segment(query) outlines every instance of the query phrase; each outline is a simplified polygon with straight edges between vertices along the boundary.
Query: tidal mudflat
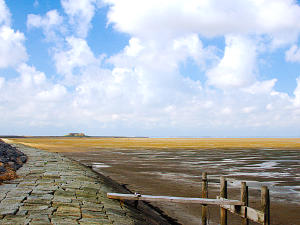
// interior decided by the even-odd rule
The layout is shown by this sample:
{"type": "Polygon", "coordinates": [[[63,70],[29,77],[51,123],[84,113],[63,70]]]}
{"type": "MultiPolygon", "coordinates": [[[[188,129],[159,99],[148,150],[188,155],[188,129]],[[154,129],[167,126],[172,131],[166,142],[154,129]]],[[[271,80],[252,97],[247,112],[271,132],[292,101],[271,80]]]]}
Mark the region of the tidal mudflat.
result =
{"type": "MultiPolygon", "coordinates": [[[[97,171],[127,186],[130,190],[144,194],[182,196],[199,197],[201,193],[201,172],[206,171],[209,175],[209,197],[215,198],[218,193],[218,186],[219,176],[226,176],[229,180],[229,198],[239,199],[239,189],[240,181],[247,181],[250,191],[250,205],[259,209],[260,186],[266,185],[270,188],[271,200],[271,217],[273,225],[286,224],[300,224],[300,152],[299,139],[288,140],[280,142],[280,139],[273,140],[261,140],[243,143],[243,140],[234,140],[230,142],[232,146],[226,145],[230,140],[221,140],[226,142],[222,150],[222,143],[205,142],[197,147],[188,142],[184,148],[172,148],[174,142],[168,145],[164,143],[159,150],[159,145],[147,146],[134,146],[125,148],[119,145],[115,148],[100,143],[84,146],[77,138],[77,142],[72,144],[75,150],[71,151],[70,146],[66,148],[64,140],[60,140],[61,145],[48,142],[51,152],[56,147],[57,151],[62,152],[69,157],[91,166],[97,171]]],[[[193,204],[169,204],[155,203],[159,207],[169,215],[183,224],[200,224],[201,207],[193,204]]],[[[210,224],[218,224],[218,208],[210,208],[210,224]]],[[[240,224],[240,219],[234,216],[230,220],[230,224],[240,224]]],[[[45,139],[41,144],[46,149],[45,139]]],[[[38,138],[34,143],[39,144],[38,138]]]]}

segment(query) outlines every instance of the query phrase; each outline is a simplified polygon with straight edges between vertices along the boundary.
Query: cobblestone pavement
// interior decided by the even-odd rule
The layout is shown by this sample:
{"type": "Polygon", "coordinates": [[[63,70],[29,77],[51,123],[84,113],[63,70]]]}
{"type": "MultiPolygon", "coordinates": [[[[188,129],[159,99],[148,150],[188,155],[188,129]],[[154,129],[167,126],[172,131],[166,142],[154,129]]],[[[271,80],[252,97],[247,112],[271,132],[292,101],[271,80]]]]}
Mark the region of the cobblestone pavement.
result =
{"type": "Polygon", "coordinates": [[[21,168],[18,171],[19,178],[1,185],[0,186],[0,224],[9,224],[14,225],[23,224],[42,225],[51,224],[64,225],[80,224],[84,225],[99,224],[168,224],[165,222],[156,222],[133,207],[126,205],[120,205],[119,201],[108,199],[105,194],[111,190],[104,182],[94,171],[76,162],[66,158],[61,155],[18,145],[14,145],[28,156],[28,162],[21,168]]]}

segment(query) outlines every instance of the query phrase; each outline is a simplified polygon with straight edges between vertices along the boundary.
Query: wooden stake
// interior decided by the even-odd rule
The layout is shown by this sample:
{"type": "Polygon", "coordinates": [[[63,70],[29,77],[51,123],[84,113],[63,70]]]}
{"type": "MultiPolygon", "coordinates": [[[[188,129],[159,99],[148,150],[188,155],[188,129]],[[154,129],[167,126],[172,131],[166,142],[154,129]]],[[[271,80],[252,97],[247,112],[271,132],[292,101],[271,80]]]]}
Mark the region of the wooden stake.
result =
{"type": "MultiPolygon", "coordinates": [[[[247,187],[246,182],[241,182],[241,202],[242,202],[246,205],[244,206],[248,206],[248,185],[247,187]]],[[[247,218],[247,207],[243,207],[244,211],[245,212],[241,212],[244,214],[244,218],[242,218],[242,223],[240,224],[245,225],[249,225],[249,220],[247,218]]]]}
{"type": "MultiPolygon", "coordinates": [[[[204,172],[202,174],[202,198],[208,198],[208,187],[207,174],[208,173],[204,172]]],[[[202,205],[202,225],[207,225],[207,205],[202,205]]]]}
{"type": "MultiPolygon", "coordinates": [[[[222,198],[226,198],[227,200],[227,182],[224,177],[220,177],[220,197],[222,198]]],[[[220,225],[227,225],[227,213],[226,209],[222,208],[220,210],[220,225]]]]}
{"type": "Polygon", "coordinates": [[[264,213],[264,223],[262,224],[266,225],[270,225],[270,205],[269,190],[266,186],[262,186],[261,191],[261,202],[262,210],[264,213]]]}

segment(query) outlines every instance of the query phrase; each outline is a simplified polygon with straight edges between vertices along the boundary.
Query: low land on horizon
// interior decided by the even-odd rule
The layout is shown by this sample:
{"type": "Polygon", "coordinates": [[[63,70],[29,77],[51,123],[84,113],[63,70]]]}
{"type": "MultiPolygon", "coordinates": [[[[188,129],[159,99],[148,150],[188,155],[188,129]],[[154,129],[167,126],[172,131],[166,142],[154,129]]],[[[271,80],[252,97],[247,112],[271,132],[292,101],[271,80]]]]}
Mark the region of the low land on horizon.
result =
{"type": "Polygon", "coordinates": [[[104,149],[150,149],[154,150],[169,149],[230,149],[275,149],[296,150],[300,150],[300,138],[112,138],[106,137],[104,138],[86,137],[31,137],[29,138],[10,138],[6,140],[54,152],[71,152],[92,151],[104,149]]]}

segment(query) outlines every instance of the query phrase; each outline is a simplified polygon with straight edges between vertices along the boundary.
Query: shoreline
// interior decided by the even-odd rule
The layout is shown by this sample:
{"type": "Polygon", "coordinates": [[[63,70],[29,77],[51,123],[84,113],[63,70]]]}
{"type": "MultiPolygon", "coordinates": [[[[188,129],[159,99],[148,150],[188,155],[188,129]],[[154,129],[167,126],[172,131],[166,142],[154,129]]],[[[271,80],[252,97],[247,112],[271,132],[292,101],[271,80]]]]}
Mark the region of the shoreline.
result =
{"type": "MultiPolygon", "coordinates": [[[[130,189],[125,186],[127,185],[123,185],[114,180],[108,176],[106,176],[103,174],[95,170],[90,166],[84,164],[79,161],[76,160],[68,157],[69,156],[64,156],[67,158],[85,167],[90,169],[96,173],[105,183],[109,189],[110,189],[115,192],[116,191],[126,194],[135,194],[130,189]]],[[[157,216],[156,212],[157,213],[168,222],[172,225],[182,225],[176,221],[176,220],[165,213],[158,207],[155,206],[148,202],[144,201],[139,201],[137,208],[137,209],[141,209],[144,213],[147,212],[147,215],[153,216],[157,216]],[[155,213],[156,214],[152,214],[154,209],[155,213]]],[[[124,203],[135,208],[134,201],[129,201],[129,200],[124,203]]]]}

